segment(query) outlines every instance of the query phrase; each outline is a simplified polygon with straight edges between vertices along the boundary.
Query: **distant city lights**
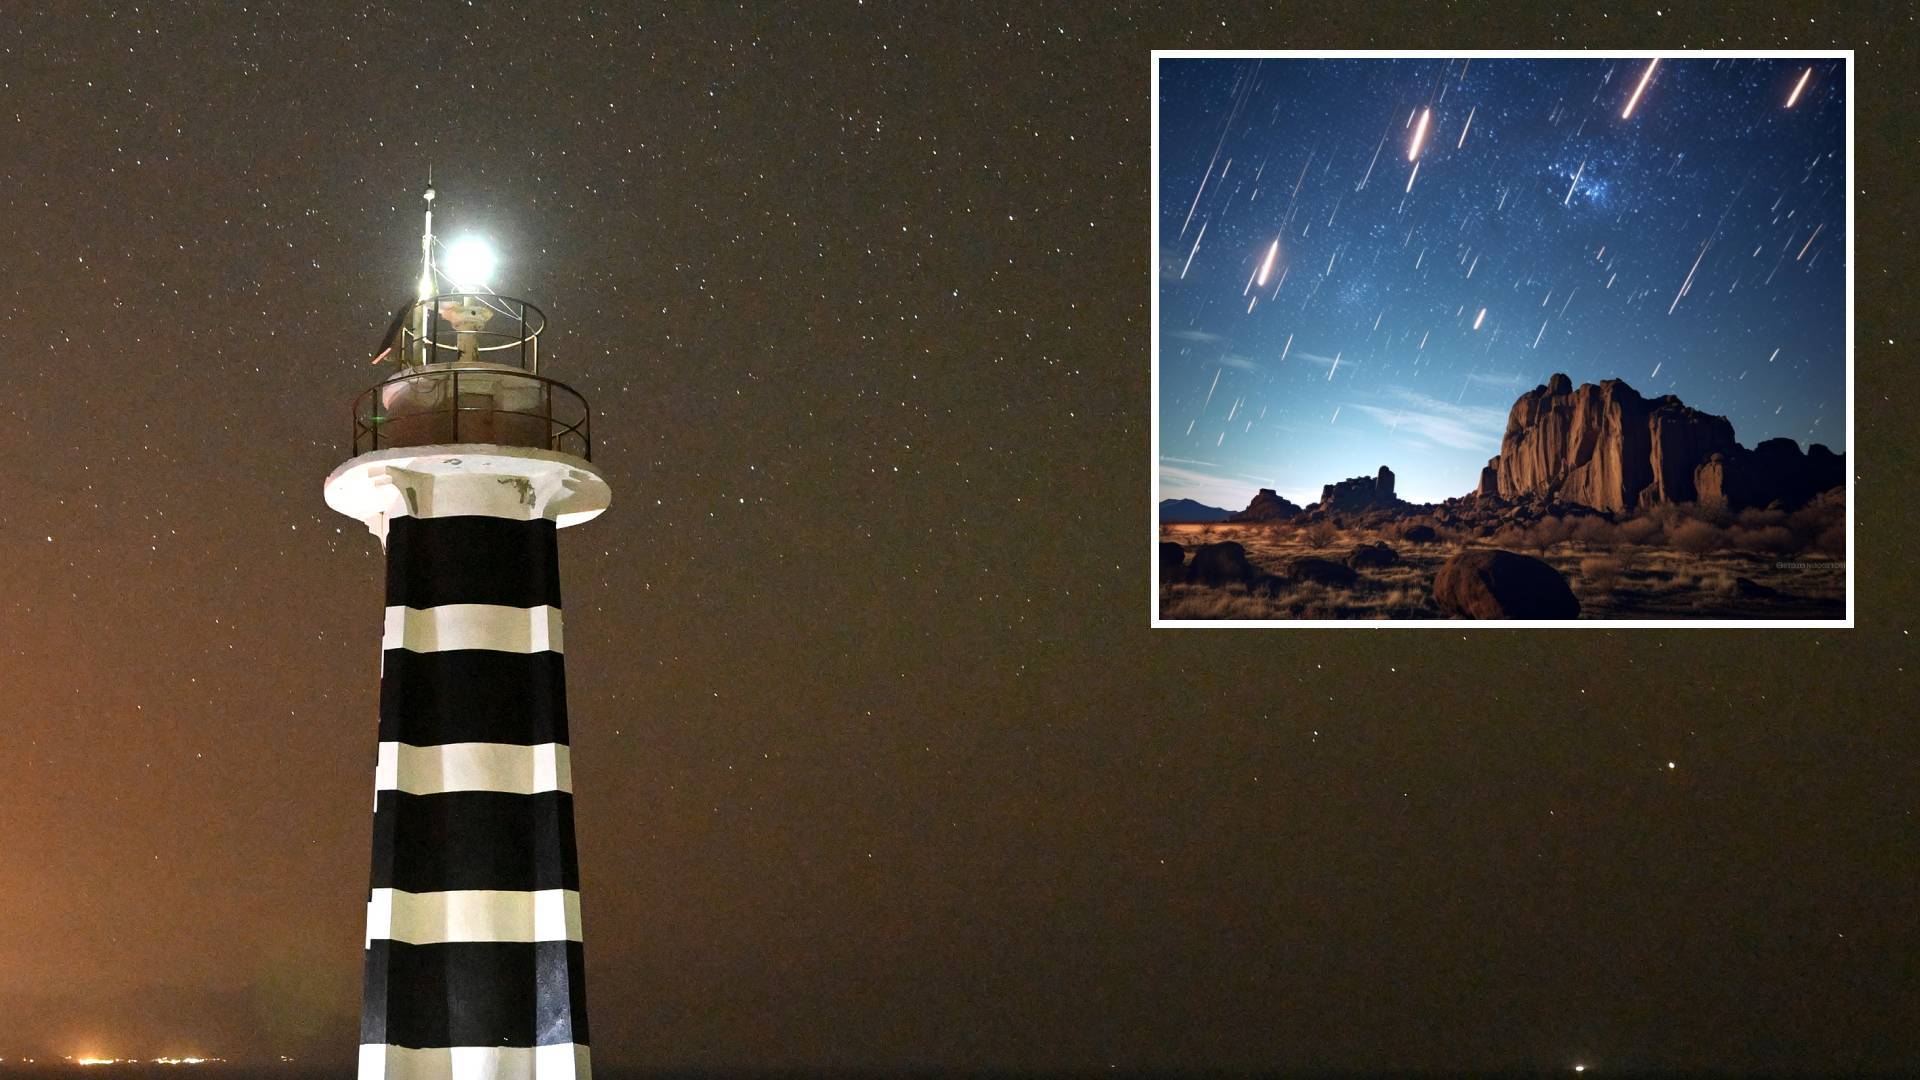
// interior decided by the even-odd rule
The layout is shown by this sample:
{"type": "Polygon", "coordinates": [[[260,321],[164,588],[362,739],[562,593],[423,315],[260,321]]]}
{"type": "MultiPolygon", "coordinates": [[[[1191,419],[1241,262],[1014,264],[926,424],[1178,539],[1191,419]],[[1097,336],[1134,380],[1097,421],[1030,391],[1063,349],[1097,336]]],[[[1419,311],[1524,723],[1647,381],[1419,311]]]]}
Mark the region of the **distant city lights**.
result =
{"type": "MultiPolygon", "coordinates": [[[[224,1063],[226,1059],[217,1057],[183,1056],[177,1057],[165,1056],[148,1059],[104,1057],[92,1055],[65,1055],[64,1060],[76,1065],[90,1067],[101,1066],[151,1064],[174,1066],[187,1066],[224,1063]]],[[[19,1060],[31,1063],[36,1059],[24,1058],[19,1060]]],[[[0,1063],[8,1060],[0,1057],[0,1063]]]]}

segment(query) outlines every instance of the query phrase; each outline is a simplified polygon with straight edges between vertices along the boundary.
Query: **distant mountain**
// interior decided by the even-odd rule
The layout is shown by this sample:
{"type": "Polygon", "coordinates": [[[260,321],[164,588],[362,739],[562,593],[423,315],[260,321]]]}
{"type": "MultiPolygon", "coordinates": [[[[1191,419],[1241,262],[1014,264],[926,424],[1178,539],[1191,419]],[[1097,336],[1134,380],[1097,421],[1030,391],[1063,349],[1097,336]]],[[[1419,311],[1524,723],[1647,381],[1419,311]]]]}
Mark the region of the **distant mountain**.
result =
{"type": "Polygon", "coordinates": [[[1159,520],[1163,523],[1208,523],[1224,521],[1232,515],[1232,511],[1203,504],[1191,499],[1162,499],[1159,508],[1159,520]]]}

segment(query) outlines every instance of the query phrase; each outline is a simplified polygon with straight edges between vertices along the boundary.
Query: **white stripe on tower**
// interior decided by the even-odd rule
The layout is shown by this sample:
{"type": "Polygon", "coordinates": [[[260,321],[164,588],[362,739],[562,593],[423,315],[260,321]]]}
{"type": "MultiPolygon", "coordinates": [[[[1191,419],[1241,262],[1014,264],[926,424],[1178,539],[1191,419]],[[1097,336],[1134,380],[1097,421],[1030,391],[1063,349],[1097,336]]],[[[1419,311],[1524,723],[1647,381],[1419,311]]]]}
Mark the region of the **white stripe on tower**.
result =
{"type": "Polygon", "coordinates": [[[581,941],[579,894],[574,890],[546,890],[531,892],[472,890],[419,893],[384,888],[372,890],[369,906],[367,940],[386,939],[420,945],[454,942],[510,942],[581,941]]]}
{"type": "Polygon", "coordinates": [[[387,607],[382,650],[405,649],[416,652],[430,652],[475,649],[520,653],[562,650],[561,609],[548,606],[521,608],[482,604],[447,604],[429,608],[387,607]]]}
{"type": "Polygon", "coordinates": [[[462,1047],[418,1049],[383,1045],[360,1046],[359,1076],[383,1076],[390,1080],[526,1080],[574,1077],[585,1080],[590,1074],[588,1046],[566,1043],[529,1047],[462,1047]]]}
{"type": "Polygon", "coordinates": [[[463,791],[489,791],[529,794],[551,791],[571,792],[570,750],[566,744],[550,743],[531,746],[473,742],[419,747],[399,742],[380,742],[376,770],[376,790],[395,790],[418,795],[463,791]]]}

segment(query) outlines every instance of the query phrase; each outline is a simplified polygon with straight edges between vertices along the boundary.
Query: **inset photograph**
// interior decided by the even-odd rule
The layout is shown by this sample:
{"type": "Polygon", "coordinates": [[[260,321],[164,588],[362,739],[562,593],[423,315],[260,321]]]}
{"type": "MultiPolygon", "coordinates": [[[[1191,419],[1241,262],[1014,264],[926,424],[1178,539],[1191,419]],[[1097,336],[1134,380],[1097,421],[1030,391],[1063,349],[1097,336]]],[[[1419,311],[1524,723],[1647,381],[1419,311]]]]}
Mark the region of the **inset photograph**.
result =
{"type": "Polygon", "coordinates": [[[1849,53],[1756,55],[1154,55],[1154,625],[1253,625],[1850,626],[1851,335],[1849,53]]]}

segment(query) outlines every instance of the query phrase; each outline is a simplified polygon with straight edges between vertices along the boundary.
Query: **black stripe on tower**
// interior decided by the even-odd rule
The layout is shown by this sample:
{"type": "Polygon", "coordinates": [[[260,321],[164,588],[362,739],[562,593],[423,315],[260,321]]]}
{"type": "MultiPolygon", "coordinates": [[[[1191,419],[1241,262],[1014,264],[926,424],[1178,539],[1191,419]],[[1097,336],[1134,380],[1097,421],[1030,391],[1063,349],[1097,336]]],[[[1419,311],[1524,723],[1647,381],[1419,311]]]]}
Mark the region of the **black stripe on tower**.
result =
{"type": "Polygon", "coordinates": [[[417,945],[380,939],[371,942],[367,954],[361,1043],[416,1047],[473,1046],[531,1046],[589,1042],[584,1001],[582,950],[579,942],[487,942],[417,945]]]}
{"type": "Polygon", "coordinates": [[[554,889],[578,890],[578,873],[571,794],[555,791],[527,794],[481,791],[458,791],[424,796],[386,789],[376,793],[371,886],[416,893],[460,890],[535,891],[554,889]]]}
{"type": "Polygon", "coordinates": [[[568,742],[563,654],[553,651],[522,654],[485,650],[425,652],[395,649],[385,651],[380,700],[379,740],[425,746],[461,742],[480,742],[528,745],[568,742]]]}
{"type": "Polygon", "coordinates": [[[402,606],[423,609],[451,604],[486,604],[512,607],[561,606],[555,522],[545,519],[522,521],[485,516],[426,518],[400,516],[389,522],[387,540],[387,607],[402,606]]]}
{"type": "MultiPolygon", "coordinates": [[[[367,946],[362,1043],[409,1047],[587,1045],[581,947],[573,941],[444,941],[420,945],[374,937],[367,946]]],[[[376,793],[371,887],[413,893],[477,890],[520,892],[579,889],[571,794],[563,792],[456,791],[419,795],[386,789],[376,793]]],[[[418,652],[399,647],[383,654],[380,739],[421,746],[471,742],[522,745],[567,742],[563,656],[551,651],[528,654],[476,649],[418,652]]],[[[397,517],[389,522],[387,604],[425,610],[459,604],[522,608],[560,605],[556,529],[552,521],[461,516],[441,518],[397,517]]],[[[460,928],[448,925],[446,936],[464,936],[460,928]]]]}

